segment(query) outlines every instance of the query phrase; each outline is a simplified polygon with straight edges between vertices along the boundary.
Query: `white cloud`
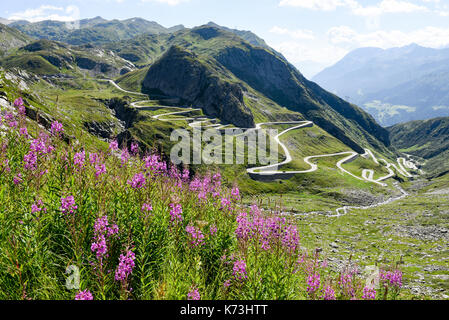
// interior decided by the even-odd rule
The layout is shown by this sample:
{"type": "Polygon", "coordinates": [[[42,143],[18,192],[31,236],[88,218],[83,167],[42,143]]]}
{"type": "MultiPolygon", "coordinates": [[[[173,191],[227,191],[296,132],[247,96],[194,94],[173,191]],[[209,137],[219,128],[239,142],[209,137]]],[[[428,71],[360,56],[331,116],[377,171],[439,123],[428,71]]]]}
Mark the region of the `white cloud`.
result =
{"type": "Polygon", "coordinates": [[[169,5],[171,6],[175,6],[182,3],[188,2],[191,0],[140,0],[143,2],[155,2],[169,5]]]}
{"type": "MultiPolygon", "coordinates": [[[[333,11],[340,7],[349,8],[354,15],[367,16],[376,16],[388,13],[407,13],[423,11],[429,11],[427,7],[419,5],[403,0],[383,0],[375,5],[365,7],[355,0],[281,0],[279,4],[281,6],[285,6],[300,7],[314,10],[333,11]]],[[[426,0],[429,1],[436,1],[434,0],[426,0]]]]}
{"type": "Polygon", "coordinates": [[[281,0],[279,4],[279,6],[286,6],[299,7],[316,10],[332,11],[336,9],[337,7],[344,6],[346,2],[347,1],[341,0],[281,0]]]}
{"type": "Polygon", "coordinates": [[[387,48],[404,46],[409,44],[414,43],[427,47],[440,48],[449,45],[449,28],[426,27],[409,32],[405,32],[397,30],[385,31],[387,30],[380,30],[368,33],[359,33],[347,26],[332,27],[327,33],[331,44],[346,47],[344,48],[353,49],[359,47],[374,47],[387,48]]]}
{"type": "Polygon", "coordinates": [[[75,21],[79,19],[79,9],[75,6],[59,7],[47,5],[43,5],[39,7],[34,9],[27,9],[24,11],[11,14],[8,18],[10,20],[26,20],[32,22],[36,22],[46,20],[64,21],[67,22],[75,21]]]}
{"type": "Polygon", "coordinates": [[[349,50],[339,47],[332,45],[325,46],[317,45],[304,44],[292,41],[287,41],[274,44],[270,44],[274,49],[280,52],[292,63],[297,63],[305,61],[311,61],[323,64],[330,65],[337,62],[345,56],[349,51],[349,50]]]}
{"type": "Polygon", "coordinates": [[[285,28],[277,27],[279,26],[274,26],[269,32],[281,35],[286,35],[293,38],[298,39],[311,40],[315,39],[314,33],[310,30],[303,29],[291,30],[285,28]]]}

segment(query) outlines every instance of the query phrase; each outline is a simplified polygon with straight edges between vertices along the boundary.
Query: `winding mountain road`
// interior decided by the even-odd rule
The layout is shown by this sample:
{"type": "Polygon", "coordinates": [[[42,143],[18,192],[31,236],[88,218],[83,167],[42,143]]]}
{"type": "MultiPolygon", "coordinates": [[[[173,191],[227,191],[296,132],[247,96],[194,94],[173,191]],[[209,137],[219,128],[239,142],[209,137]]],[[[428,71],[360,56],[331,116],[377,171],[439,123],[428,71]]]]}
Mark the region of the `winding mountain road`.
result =
{"type": "MultiPolygon", "coordinates": [[[[257,123],[255,128],[243,128],[249,130],[261,130],[262,126],[285,125],[291,125],[293,126],[283,131],[274,137],[279,146],[283,149],[286,159],[279,163],[253,168],[248,168],[247,171],[250,176],[265,176],[290,177],[295,174],[301,174],[314,172],[318,170],[318,165],[311,160],[320,158],[346,156],[337,162],[336,167],[341,171],[359,180],[377,184],[384,187],[389,186],[381,181],[389,179],[395,175],[393,168],[399,173],[407,177],[413,177],[405,168],[413,169],[417,169],[414,163],[403,158],[397,158],[398,166],[383,159],[377,159],[371,150],[365,148],[365,153],[361,155],[354,151],[350,151],[328,154],[314,155],[303,158],[303,161],[309,165],[310,169],[299,171],[284,171],[278,170],[278,168],[289,163],[293,160],[289,150],[284,143],[279,138],[290,131],[315,126],[312,121],[285,121],[283,122],[273,122],[257,123]],[[372,159],[375,164],[384,163],[388,174],[377,179],[374,179],[374,170],[370,169],[363,169],[361,177],[354,174],[343,168],[343,164],[348,163],[360,156],[372,159]]],[[[209,122],[219,122],[219,119],[213,119],[202,116],[202,117],[189,116],[191,117],[166,118],[170,116],[186,114],[200,111],[203,109],[186,108],[185,110],[166,113],[152,116],[153,119],[165,122],[180,121],[190,121],[189,126],[193,128],[203,127],[204,128],[214,128],[218,130],[227,127],[227,125],[215,124],[204,126],[203,124],[209,122]]],[[[330,217],[338,217],[347,213],[349,209],[368,209],[387,204],[401,199],[409,195],[395,182],[394,187],[400,191],[401,195],[373,205],[360,207],[348,206],[336,209],[336,214],[330,217]]],[[[104,79],[110,83],[119,90],[126,93],[137,95],[148,96],[141,93],[128,91],[123,89],[112,80],[104,79]]],[[[151,100],[144,100],[131,103],[134,108],[148,108],[148,106],[139,105],[151,100]]],[[[181,107],[157,106],[150,106],[151,108],[160,109],[168,109],[179,110],[181,107]]]]}

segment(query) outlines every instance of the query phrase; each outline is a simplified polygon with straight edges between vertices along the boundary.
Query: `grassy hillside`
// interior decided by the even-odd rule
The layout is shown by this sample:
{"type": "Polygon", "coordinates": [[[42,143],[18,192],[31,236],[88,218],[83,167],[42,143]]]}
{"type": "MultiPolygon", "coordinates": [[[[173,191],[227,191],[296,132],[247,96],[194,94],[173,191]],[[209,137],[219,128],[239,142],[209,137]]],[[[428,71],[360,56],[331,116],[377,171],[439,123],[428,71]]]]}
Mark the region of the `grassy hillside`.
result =
{"type": "Polygon", "coordinates": [[[6,68],[20,68],[39,75],[57,75],[64,74],[65,76],[80,77],[87,75],[94,77],[98,75],[105,77],[114,77],[120,75],[121,73],[130,71],[135,68],[133,64],[102,49],[90,46],[77,47],[53,41],[45,40],[38,40],[18,49],[13,53],[0,60],[0,64],[6,68]]]}
{"type": "Polygon", "coordinates": [[[392,140],[392,144],[401,151],[408,154],[421,158],[425,160],[424,166],[424,170],[431,174],[439,174],[449,171],[449,162],[447,161],[449,153],[449,117],[428,120],[416,121],[399,124],[388,128],[392,140]]]}
{"type": "Polygon", "coordinates": [[[21,47],[32,41],[32,38],[28,36],[13,28],[11,28],[1,23],[0,24],[0,57],[1,57],[7,54],[12,50],[16,48],[21,47]]]}

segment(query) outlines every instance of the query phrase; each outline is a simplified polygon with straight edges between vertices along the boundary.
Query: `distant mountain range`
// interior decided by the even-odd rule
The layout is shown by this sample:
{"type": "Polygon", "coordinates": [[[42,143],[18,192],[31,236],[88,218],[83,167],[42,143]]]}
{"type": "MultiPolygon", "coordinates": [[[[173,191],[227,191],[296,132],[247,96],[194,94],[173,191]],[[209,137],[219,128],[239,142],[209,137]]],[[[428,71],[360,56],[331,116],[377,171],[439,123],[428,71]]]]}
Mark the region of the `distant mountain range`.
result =
{"type": "Polygon", "coordinates": [[[133,18],[125,20],[106,20],[99,16],[94,18],[81,20],[76,24],[49,20],[32,23],[25,21],[9,21],[9,26],[13,27],[34,38],[59,41],[74,45],[80,45],[94,42],[97,44],[130,39],[140,34],[149,33],[157,34],[174,32],[184,28],[181,24],[170,28],[166,28],[155,22],[146,20],[141,18],[133,18]]]}
{"type": "Polygon", "coordinates": [[[404,47],[385,50],[378,48],[363,48],[354,50],[337,63],[319,73],[312,79],[323,87],[354,103],[359,105],[374,116],[382,125],[387,126],[406,121],[426,119],[442,116],[449,116],[449,48],[443,49],[426,48],[413,44],[404,47]]]}

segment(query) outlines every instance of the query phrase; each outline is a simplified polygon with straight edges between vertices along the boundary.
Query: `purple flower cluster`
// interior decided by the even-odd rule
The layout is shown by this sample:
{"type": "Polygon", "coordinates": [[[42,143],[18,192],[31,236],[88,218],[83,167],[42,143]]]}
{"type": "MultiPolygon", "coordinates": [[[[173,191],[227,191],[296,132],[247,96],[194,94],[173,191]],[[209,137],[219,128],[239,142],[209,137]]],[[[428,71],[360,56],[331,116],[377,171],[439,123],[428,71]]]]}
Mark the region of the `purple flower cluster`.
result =
{"type": "Polygon", "coordinates": [[[134,142],[131,145],[131,152],[133,155],[137,155],[139,151],[139,147],[138,143],[134,142]]]}
{"type": "Polygon", "coordinates": [[[14,101],[14,105],[18,110],[19,115],[21,116],[25,116],[26,114],[26,110],[25,108],[23,99],[20,97],[14,101]]]}
{"type": "Polygon", "coordinates": [[[288,225],[286,218],[276,217],[264,217],[262,213],[256,205],[252,205],[250,213],[242,212],[237,216],[237,227],[235,232],[238,239],[245,242],[246,241],[254,239],[258,240],[263,250],[269,250],[274,246],[280,244],[285,249],[291,253],[299,248],[299,235],[296,225],[288,225]]]}
{"type": "Polygon", "coordinates": [[[317,292],[320,286],[320,274],[316,273],[312,273],[314,274],[309,275],[307,279],[307,292],[311,295],[312,295],[316,292],[317,292]]]}
{"type": "Polygon", "coordinates": [[[38,213],[42,211],[46,212],[47,210],[48,209],[44,208],[44,205],[42,200],[37,200],[31,207],[31,213],[38,213]]]}
{"type": "Polygon", "coordinates": [[[61,208],[62,212],[66,214],[68,213],[73,214],[76,209],[77,211],[78,207],[75,203],[74,197],[72,196],[67,196],[66,198],[62,197],[61,200],[61,208]]]}
{"type": "Polygon", "coordinates": [[[119,148],[117,140],[112,140],[114,141],[111,141],[109,145],[109,149],[113,152],[118,150],[119,148]]]}
{"type": "Polygon", "coordinates": [[[161,161],[160,157],[157,155],[151,155],[145,158],[144,159],[145,165],[145,169],[149,170],[151,174],[161,174],[166,172],[167,170],[167,165],[165,162],[161,161]]]}
{"type": "Polygon", "coordinates": [[[401,288],[402,286],[402,273],[400,270],[390,271],[384,271],[382,270],[380,274],[380,280],[389,285],[397,288],[401,288]]]}
{"type": "Polygon", "coordinates": [[[101,263],[103,258],[107,256],[108,247],[107,242],[109,238],[113,236],[118,234],[119,230],[118,225],[114,224],[110,226],[107,216],[102,216],[95,221],[94,228],[94,233],[93,242],[91,246],[91,250],[95,253],[97,258],[101,263]]]}
{"type": "Polygon", "coordinates": [[[143,173],[139,173],[135,175],[132,180],[129,180],[128,183],[133,189],[138,189],[142,188],[146,185],[146,181],[145,176],[143,173]]]}
{"type": "Polygon", "coordinates": [[[336,300],[335,293],[335,291],[329,286],[325,286],[322,291],[323,293],[322,297],[320,297],[324,300],[336,300]]]}
{"type": "Polygon", "coordinates": [[[233,275],[235,280],[237,280],[241,281],[247,279],[247,275],[246,264],[244,260],[239,260],[235,262],[233,268],[233,275]]]}
{"type": "Polygon", "coordinates": [[[171,223],[176,224],[183,221],[182,212],[182,206],[179,204],[170,204],[171,211],[170,212],[171,219],[171,223]]]}
{"type": "Polygon", "coordinates": [[[116,270],[115,275],[115,280],[118,281],[125,282],[128,278],[129,276],[132,272],[135,266],[135,256],[134,252],[130,251],[128,251],[125,255],[121,254],[119,260],[119,264],[116,270]]]}
{"type": "Polygon", "coordinates": [[[373,288],[365,287],[363,291],[363,294],[362,299],[367,300],[375,300],[376,296],[376,290],[373,288]]]}
{"type": "Polygon", "coordinates": [[[51,126],[50,132],[54,135],[57,136],[62,135],[60,134],[64,133],[63,125],[57,121],[54,121],[51,126]]]}
{"type": "Polygon", "coordinates": [[[202,232],[197,228],[190,225],[186,227],[186,231],[190,236],[190,243],[192,247],[198,247],[204,245],[204,236],[202,232]]]}
{"type": "Polygon", "coordinates": [[[74,164],[78,169],[82,169],[84,167],[86,156],[84,149],[83,151],[75,154],[74,157],[74,164]]]}
{"type": "Polygon", "coordinates": [[[86,289],[86,290],[78,292],[75,297],[75,300],[93,300],[93,296],[91,292],[90,291],[86,289]]]}
{"type": "Polygon", "coordinates": [[[106,165],[104,164],[98,164],[96,165],[95,166],[95,171],[96,169],[95,175],[97,178],[101,175],[105,173],[106,173],[106,165]]]}
{"type": "Polygon", "coordinates": [[[199,292],[197,288],[196,287],[192,287],[190,290],[190,291],[187,296],[187,299],[190,300],[201,300],[201,297],[199,292]]]}

